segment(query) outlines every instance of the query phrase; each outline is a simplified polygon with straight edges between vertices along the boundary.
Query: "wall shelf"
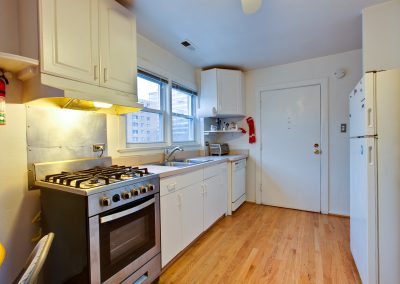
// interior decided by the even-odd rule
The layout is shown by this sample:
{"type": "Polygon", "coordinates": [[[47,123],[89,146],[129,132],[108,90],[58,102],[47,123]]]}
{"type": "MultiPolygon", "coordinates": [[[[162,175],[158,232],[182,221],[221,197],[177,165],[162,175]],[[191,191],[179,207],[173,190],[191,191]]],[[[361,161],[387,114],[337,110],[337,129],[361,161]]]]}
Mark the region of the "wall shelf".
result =
{"type": "Polygon", "coordinates": [[[8,53],[0,52],[0,67],[4,72],[8,72],[17,74],[18,79],[23,80],[27,80],[35,75],[33,69],[39,65],[39,61],[35,59],[30,58],[12,54],[8,53]]]}
{"type": "Polygon", "coordinates": [[[206,135],[216,133],[242,133],[242,131],[240,130],[217,130],[213,131],[209,130],[211,131],[204,131],[205,136],[206,135]]]}

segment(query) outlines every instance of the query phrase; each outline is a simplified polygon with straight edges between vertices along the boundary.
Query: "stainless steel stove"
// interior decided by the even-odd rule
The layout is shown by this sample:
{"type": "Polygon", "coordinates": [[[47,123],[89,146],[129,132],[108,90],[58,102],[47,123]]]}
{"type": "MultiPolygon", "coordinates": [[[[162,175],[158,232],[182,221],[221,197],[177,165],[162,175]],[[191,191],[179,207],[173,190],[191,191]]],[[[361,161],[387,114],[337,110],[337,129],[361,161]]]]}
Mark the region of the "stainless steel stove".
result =
{"type": "Polygon", "coordinates": [[[159,178],[157,174],[149,173],[146,168],[113,165],[110,157],[96,159],[87,159],[34,164],[35,186],[41,189],[42,213],[42,229],[46,233],[51,231],[55,233],[54,245],[49,255],[44,275],[46,283],[132,283],[136,281],[143,283],[150,283],[158,278],[161,269],[160,254],[160,231],[159,178]]]}

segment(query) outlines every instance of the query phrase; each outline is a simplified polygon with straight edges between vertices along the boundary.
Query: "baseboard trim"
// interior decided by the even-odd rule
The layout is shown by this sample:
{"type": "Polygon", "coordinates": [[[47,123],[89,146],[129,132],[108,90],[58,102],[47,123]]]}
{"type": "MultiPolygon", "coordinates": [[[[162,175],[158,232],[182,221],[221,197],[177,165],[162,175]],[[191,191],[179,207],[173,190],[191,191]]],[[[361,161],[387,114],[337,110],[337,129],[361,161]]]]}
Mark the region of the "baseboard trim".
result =
{"type": "Polygon", "coordinates": [[[330,216],[338,217],[345,218],[350,218],[350,216],[345,214],[330,213],[327,214],[330,216]]]}

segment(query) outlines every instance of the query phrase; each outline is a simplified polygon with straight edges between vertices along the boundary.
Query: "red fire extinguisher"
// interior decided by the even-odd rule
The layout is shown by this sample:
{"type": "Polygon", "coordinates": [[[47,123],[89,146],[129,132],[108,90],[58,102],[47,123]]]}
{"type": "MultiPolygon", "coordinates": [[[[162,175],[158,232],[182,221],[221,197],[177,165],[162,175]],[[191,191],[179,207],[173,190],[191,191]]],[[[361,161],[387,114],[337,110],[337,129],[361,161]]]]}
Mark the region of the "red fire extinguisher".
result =
{"type": "Polygon", "coordinates": [[[6,100],[5,102],[6,90],[6,85],[8,84],[8,80],[7,79],[1,71],[0,74],[0,125],[5,125],[6,123],[5,110],[6,100]]]}

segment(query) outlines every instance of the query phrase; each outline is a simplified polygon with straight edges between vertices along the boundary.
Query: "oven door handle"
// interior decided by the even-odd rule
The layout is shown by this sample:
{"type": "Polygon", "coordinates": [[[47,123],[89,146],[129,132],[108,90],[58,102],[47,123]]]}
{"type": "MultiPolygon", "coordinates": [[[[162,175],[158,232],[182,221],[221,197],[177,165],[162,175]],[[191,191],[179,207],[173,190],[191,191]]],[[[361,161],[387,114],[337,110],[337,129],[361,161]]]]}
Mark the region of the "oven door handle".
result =
{"type": "Polygon", "coordinates": [[[100,223],[106,223],[120,218],[139,211],[155,203],[155,198],[153,198],[135,207],[119,212],[109,215],[105,216],[100,218],[100,223]]]}

